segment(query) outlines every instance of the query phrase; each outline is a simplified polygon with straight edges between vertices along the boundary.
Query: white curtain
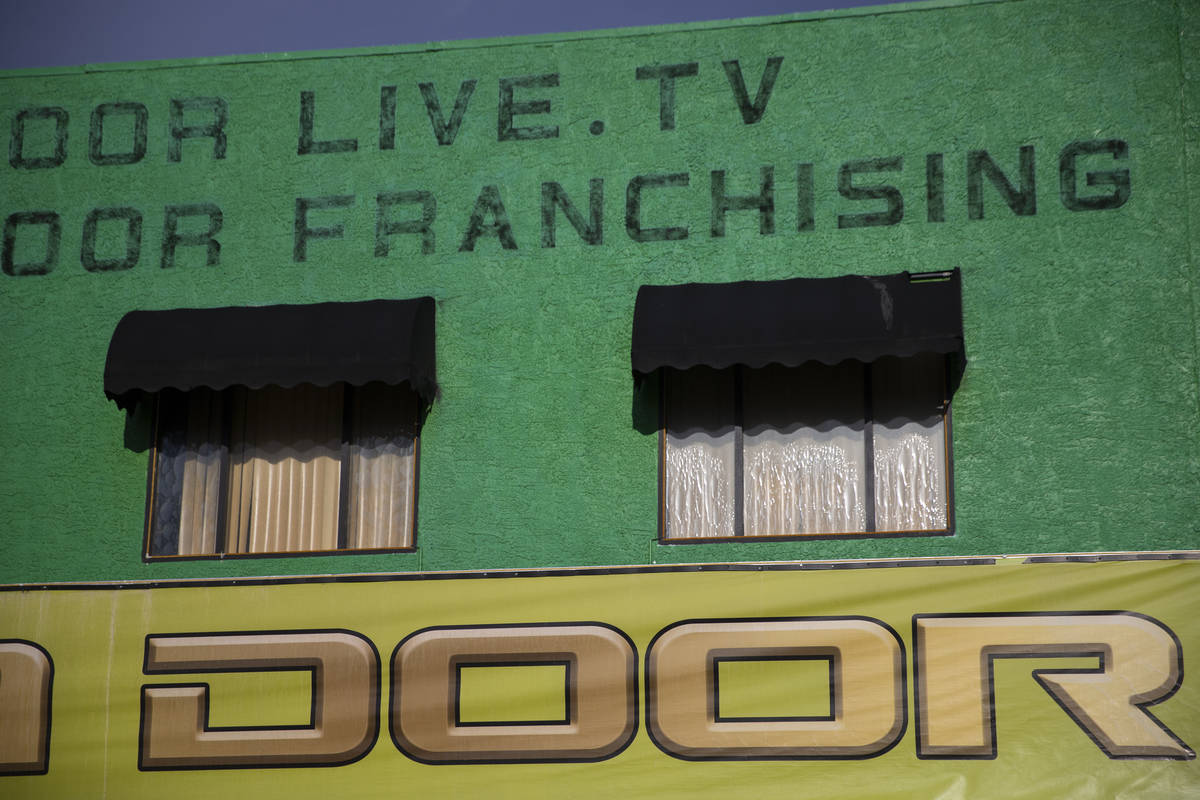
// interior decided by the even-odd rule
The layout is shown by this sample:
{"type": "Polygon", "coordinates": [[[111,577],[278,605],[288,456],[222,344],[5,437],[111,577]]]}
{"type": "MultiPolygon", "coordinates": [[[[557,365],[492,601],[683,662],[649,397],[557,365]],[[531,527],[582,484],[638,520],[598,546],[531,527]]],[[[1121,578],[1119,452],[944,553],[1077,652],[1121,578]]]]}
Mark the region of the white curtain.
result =
{"type": "Polygon", "coordinates": [[[948,457],[944,419],[945,371],[941,356],[930,355],[903,359],[895,358],[882,359],[871,366],[874,403],[875,526],[876,532],[911,532],[945,530],[948,524],[947,469],[948,457]]]}
{"type": "Polygon", "coordinates": [[[732,536],[735,530],[733,451],[732,433],[727,440],[694,433],[686,442],[678,438],[670,441],[665,454],[668,479],[666,488],[667,528],[669,538],[683,539],[732,536]]]}
{"type": "Polygon", "coordinates": [[[874,510],[874,532],[911,532],[943,530],[947,527],[947,457],[943,415],[944,371],[939,357],[889,358],[866,367],[860,362],[788,368],[776,365],[741,371],[739,399],[734,369],[670,371],[666,380],[665,491],[666,538],[734,537],[737,526],[734,497],[741,434],[742,530],[747,537],[866,532],[869,510],[874,510]],[[868,429],[874,464],[874,494],[868,493],[868,429]]]}
{"type": "Polygon", "coordinates": [[[806,437],[794,434],[785,441],[765,439],[745,449],[745,535],[755,536],[835,533],[864,530],[862,433],[847,430],[830,437],[806,437]],[[847,446],[857,438],[859,447],[847,446]]]}
{"type": "Polygon", "coordinates": [[[665,482],[664,490],[666,537],[676,539],[727,537],[735,535],[735,413],[733,376],[731,372],[698,368],[674,374],[666,387],[665,482]]]}
{"type": "Polygon", "coordinates": [[[894,532],[944,530],[947,526],[946,480],[943,431],[940,425],[930,429],[913,424],[895,430],[877,428],[875,439],[875,526],[877,532],[894,532]]]}
{"type": "Polygon", "coordinates": [[[814,365],[800,369],[771,366],[742,372],[745,443],[744,466],[746,535],[761,536],[856,532],[865,529],[864,503],[866,469],[864,379],[861,363],[848,362],[835,366],[814,365]]]}

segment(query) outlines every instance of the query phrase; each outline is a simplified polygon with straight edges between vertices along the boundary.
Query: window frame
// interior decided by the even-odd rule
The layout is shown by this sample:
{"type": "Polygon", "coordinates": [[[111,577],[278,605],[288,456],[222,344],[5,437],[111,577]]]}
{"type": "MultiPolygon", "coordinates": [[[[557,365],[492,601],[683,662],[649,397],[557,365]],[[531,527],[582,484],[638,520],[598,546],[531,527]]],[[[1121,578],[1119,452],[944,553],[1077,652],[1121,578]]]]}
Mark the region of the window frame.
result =
{"type": "MultiPolygon", "coordinates": [[[[217,545],[212,553],[174,554],[151,554],[160,446],[163,432],[164,402],[185,402],[190,391],[174,390],[178,398],[164,398],[162,390],[153,394],[151,434],[147,472],[143,531],[142,560],[146,563],[198,560],[313,557],[417,552],[420,473],[420,442],[424,419],[429,411],[428,406],[409,383],[396,385],[412,393],[415,412],[412,437],[413,457],[411,525],[408,537],[410,544],[396,547],[353,548],[341,546],[347,537],[347,518],[349,485],[347,468],[350,445],[348,434],[353,423],[351,408],[355,392],[363,387],[339,380],[343,393],[338,510],[338,547],[334,549],[257,552],[228,552],[229,527],[227,516],[231,459],[227,456],[222,460],[220,476],[217,545]]],[[[248,387],[238,385],[212,390],[222,405],[222,429],[221,444],[229,450],[232,437],[232,411],[235,393],[249,391],[248,387]]]]}
{"type": "MultiPolygon", "coordinates": [[[[726,368],[733,371],[734,403],[735,478],[734,483],[734,536],[668,537],[667,480],[667,458],[668,438],[667,415],[670,373],[675,370],[660,366],[655,373],[658,395],[658,509],[657,540],[660,545],[689,545],[740,542],[776,542],[806,540],[872,539],[912,537],[952,536],[956,533],[952,420],[952,398],[949,356],[945,357],[941,390],[946,502],[946,529],[903,531],[857,531],[802,534],[746,535],[745,529],[744,464],[743,371],[754,368],[737,363],[726,368]]],[[[864,512],[873,528],[875,515],[874,506],[876,494],[874,482],[872,380],[873,362],[861,362],[863,369],[866,465],[864,492],[869,502],[864,503],[864,512]]]]}

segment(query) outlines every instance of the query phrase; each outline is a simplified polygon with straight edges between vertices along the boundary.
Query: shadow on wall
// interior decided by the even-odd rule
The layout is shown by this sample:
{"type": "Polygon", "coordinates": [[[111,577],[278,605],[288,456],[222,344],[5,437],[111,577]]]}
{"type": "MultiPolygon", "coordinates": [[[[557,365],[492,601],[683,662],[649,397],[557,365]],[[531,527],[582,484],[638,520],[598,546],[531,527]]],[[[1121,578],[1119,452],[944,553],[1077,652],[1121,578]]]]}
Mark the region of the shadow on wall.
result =
{"type": "Polygon", "coordinates": [[[632,385],[632,410],[631,415],[633,427],[636,431],[644,435],[657,435],[660,425],[661,370],[645,376],[636,375],[632,385]]]}
{"type": "Polygon", "coordinates": [[[146,453],[153,444],[153,423],[154,415],[153,402],[139,402],[126,411],[124,434],[124,445],[126,449],[139,453],[146,453]]]}

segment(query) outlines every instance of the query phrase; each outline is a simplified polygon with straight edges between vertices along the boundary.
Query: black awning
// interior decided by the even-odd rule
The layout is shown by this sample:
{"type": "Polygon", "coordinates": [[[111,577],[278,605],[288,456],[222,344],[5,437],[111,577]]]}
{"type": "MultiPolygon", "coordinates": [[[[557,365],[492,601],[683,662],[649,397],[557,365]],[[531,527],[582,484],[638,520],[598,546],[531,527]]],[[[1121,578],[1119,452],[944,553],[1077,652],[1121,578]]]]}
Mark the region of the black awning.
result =
{"type": "Polygon", "coordinates": [[[737,365],[760,367],[770,364],[796,366],[813,361],[831,365],[850,359],[869,363],[885,356],[912,356],[929,352],[951,356],[951,382],[955,388],[965,366],[961,303],[961,274],[957,269],[938,273],[802,278],[768,281],[639,287],[634,316],[631,355],[635,378],[665,367],[684,369],[700,365],[721,368],[737,365]]]}
{"type": "Polygon", "coordinates": [[[377,300],[358,302],[129,312],[119,321],[109,346],[104,375],[104,394],[122,408],[130,408],[144,395],[169,388],[187,391],[199,387],[222,389],[236,385],[257,388],[268,385],[288,387],[304,383],[325,386],[342,381],[355,386],[377,381],[393,385],[408,383],[426,403],[437,392],[434,347],[435,304],[431,296],[405,300],[377,300]]]}

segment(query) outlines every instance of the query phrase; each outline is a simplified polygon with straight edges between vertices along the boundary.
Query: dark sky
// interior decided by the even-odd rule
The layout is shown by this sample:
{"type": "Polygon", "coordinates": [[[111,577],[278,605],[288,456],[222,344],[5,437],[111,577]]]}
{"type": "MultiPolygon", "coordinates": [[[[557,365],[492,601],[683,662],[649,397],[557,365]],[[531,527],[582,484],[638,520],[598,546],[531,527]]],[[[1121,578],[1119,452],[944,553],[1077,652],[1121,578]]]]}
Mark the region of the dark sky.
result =
{"type": "Polygon", "coordinates": [[[887,4],[888,0],[591,0],[518,0],[514,2],[471,0],[0,0],[0,69],[74,65],[93,63],[376,46],[456,39],[546,33],[768,15],[828,9],[887,4]]]}

